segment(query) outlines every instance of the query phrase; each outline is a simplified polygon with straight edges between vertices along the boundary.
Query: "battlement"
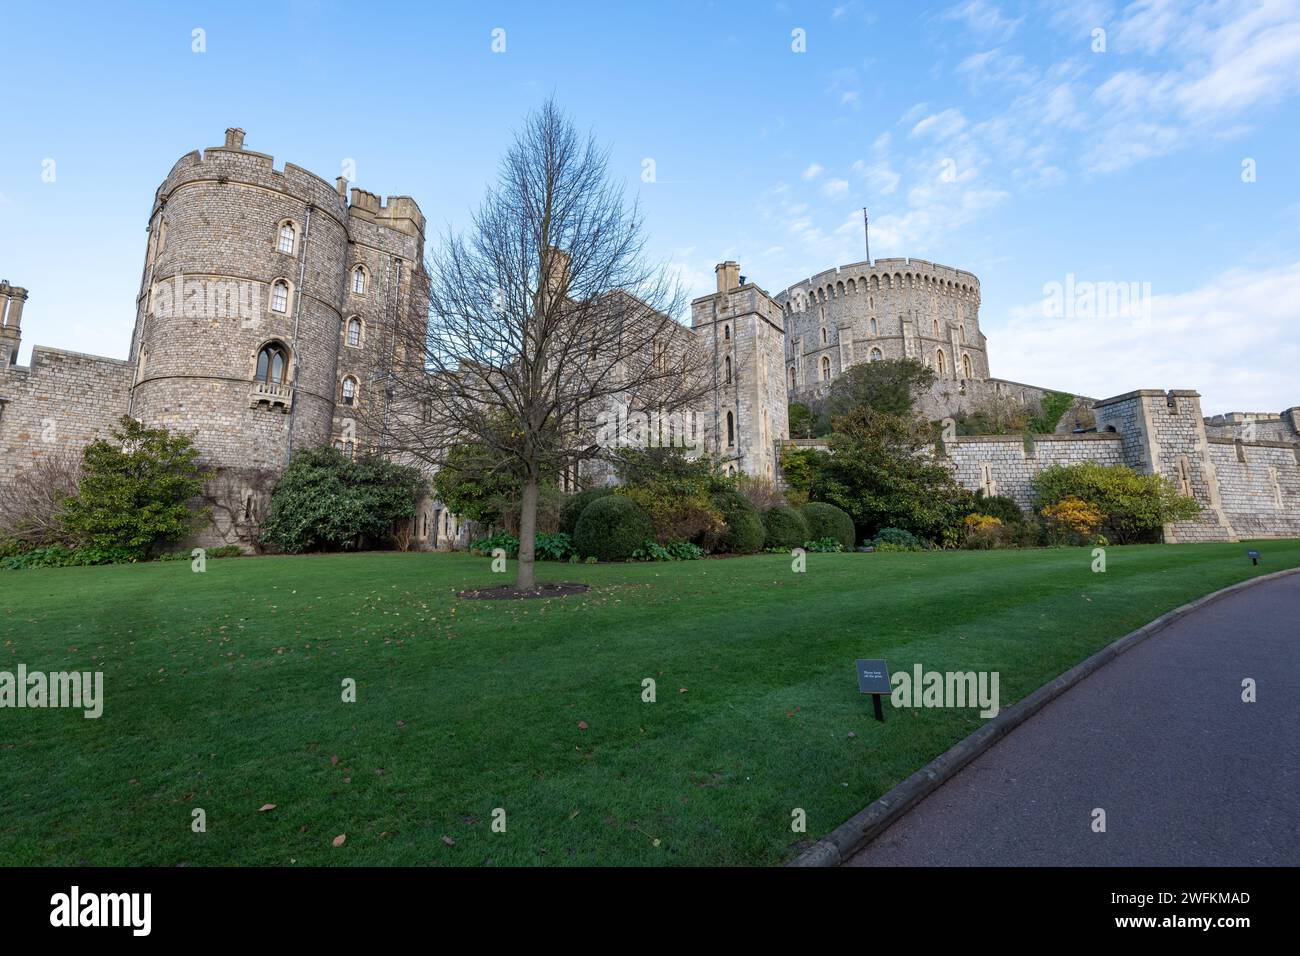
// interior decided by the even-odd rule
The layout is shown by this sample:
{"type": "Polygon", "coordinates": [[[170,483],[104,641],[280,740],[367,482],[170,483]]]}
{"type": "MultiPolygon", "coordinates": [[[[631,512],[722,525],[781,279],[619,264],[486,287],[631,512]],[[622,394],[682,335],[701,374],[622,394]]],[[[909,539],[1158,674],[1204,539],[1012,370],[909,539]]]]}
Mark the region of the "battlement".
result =
{"type": "Polygon", "coordinates": [[[783,305],[788,301],[797,311],[814,299],[821,301],[841,295],[845,289],[868,283],[872,287],[915,288],[917,283],[924,288],[961,298],[979,299],[979,280],[973,273],[920,259],[904,258],[890,258],[846,264],[826,270],[790,286],[775,297],[783,305]]]}
{"type": "Polygon", "coordinates": [[[388,196],[383,202],[378,195],[354,186],[351,191],[350,215],[379,225],[398,230],[423,240],[425,225],[425,218],[415,200],[408,196],[388,196]]]}

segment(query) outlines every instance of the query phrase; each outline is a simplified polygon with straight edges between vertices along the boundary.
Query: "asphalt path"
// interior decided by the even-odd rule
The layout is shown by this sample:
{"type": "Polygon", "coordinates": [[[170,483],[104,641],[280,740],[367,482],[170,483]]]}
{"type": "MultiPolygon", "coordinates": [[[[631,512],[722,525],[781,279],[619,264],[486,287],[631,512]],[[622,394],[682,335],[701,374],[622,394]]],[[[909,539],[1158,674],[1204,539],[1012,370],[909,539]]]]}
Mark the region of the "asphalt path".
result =
{"type": "Polygon", "coordinates": [[[1017,866],[1300,865],[1300,574],[1249,587],[1184,617],[1075,685],[977,758],[848,861],[849,866],[946,865],[1017,866]],[[1256,681],[1256,703],[1243,703],[1243,679],[1256,681]],[[1105,811],[1105,833],[1093,830],[1096,809],[1105,811]]]}

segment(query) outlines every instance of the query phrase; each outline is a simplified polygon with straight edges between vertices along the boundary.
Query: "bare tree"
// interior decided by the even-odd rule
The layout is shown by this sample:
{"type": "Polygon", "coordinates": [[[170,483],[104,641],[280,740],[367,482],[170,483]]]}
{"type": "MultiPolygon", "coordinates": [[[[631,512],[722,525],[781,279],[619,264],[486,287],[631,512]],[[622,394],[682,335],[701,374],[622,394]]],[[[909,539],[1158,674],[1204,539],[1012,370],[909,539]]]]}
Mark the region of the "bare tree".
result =
{"type": "Polygon", "coordinates": [[[601,454],[599,430],[622,421],[621,407],[650,415],[673,415],[700,397],[707,386],[709,365],[692,332],[672,318],[685,308],[685,297],[666,266],[645,260],[641,214],[608,175],[608,155],[590,136],[582,138],[552,100],[529,117],[502,163],[499,180],[473,215],[469,234],[449,234],[428,262],[427,308],[404,312],[386,414],[378,429],[384,449],[441,467],[450,449],[466,440],[479,443],[521,482],[517,589],[534,588],[534,540],[540,483],[601,454]]]}
{"type": "Polygon", "coordinates": [[[77,495],[81,471],[81,456],[66,455],[39,459],[15,475],[12,481],[0,483],[0,539],[8,538],[31,545],[72,544],[74,538],[66,531],[60,518],[66,499],[77,495]]]}
{"type": "Polygon", "coordinates": [[[237,541],[248,544],[257,554],[265,551],[261,539],[261,525],[279,474],[275,469],[214,467],[212,477],[206,482],[200,498],[210,511],[214,525],[222,532],[233,532],[237,541]]]}

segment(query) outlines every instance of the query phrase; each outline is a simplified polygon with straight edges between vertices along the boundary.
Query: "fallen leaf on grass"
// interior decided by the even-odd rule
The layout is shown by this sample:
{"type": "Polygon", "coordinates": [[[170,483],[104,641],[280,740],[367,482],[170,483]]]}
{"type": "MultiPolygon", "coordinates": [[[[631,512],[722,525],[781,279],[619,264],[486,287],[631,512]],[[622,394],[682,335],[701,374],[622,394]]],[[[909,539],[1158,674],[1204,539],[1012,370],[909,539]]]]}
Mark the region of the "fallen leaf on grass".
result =
{"type": "Polygon", "coordinates": [[[343,845],[347,839],[346,834],[340,834],[333,839],[332,844],[335,848],[343,845]]]}
{"type": "Polygon", "coordinates": [[[271,803],[267,803],[260,807],[258,812],[264,812],[276,809],[276,805],[271,803]]]}

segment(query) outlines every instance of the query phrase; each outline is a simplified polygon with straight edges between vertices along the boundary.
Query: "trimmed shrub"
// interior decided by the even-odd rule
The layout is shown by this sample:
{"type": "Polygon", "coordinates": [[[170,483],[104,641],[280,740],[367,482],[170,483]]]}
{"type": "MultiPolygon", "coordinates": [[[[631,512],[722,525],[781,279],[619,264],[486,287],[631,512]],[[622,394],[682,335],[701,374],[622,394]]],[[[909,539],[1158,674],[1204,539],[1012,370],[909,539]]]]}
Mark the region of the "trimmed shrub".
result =
{"type": "Polygon", "coordinates": [[[613,488],[595,488],[579,492],[566,498],[560,508],[559,531],[571,537],[575,536],[577,523],[582,513],[588,505],[594,501],[613,493],[613,488]]]}
{"type": "Polygon", "coordinates": [[[1002,496],[987,496],[980,490],[976,495],[973,503],[974,513],[998,518],[1004,525],[1024,521],[1024,514],[1013,498],[1002,496]]]}
{"type": "Polygon", "coordinates": [[[717,540],[715,550],[738,554],[758,552],[762,549],[766,533],[760,512],[738,491],[723,491],[713,495],[713,501],[722,515],[726,527],[717,540]]]}
{"type": "Polygon", "coordinates": [[[806,541],[810,540],[810,529],[806,520],[800,512],[794,508],[783,505],[778,505],[768,509],[763,516],[765,532],[764,547],[770,549],[788,549],[802,546],[806,541]]]}
{"type": "Polygon", "coordinates": [[[650,518],[641,507],[625,496],[604,495],[590,502],[578,518],[574,535],[574,547],[579,555],[604,561],[623,561],[631,557],[653,534],[653,526],[650,518]]]}
{"type": "Polygon", "coordinates": [[[871,543],[878,550],[922,550],[922,545],[919,539],[910,532],[900,528],[887,527],[880,530],[873,538],[871,543]]]}
{"type": "Polygon", "coordinates": [[[845,549],[850,550],[854,547],[856,535],[853,520],[848,513],[834,505],[821,502],[811,502],[799,509],[808,526],[810,540],[820,540],[826,538],[835,538],[845,549]]]}

